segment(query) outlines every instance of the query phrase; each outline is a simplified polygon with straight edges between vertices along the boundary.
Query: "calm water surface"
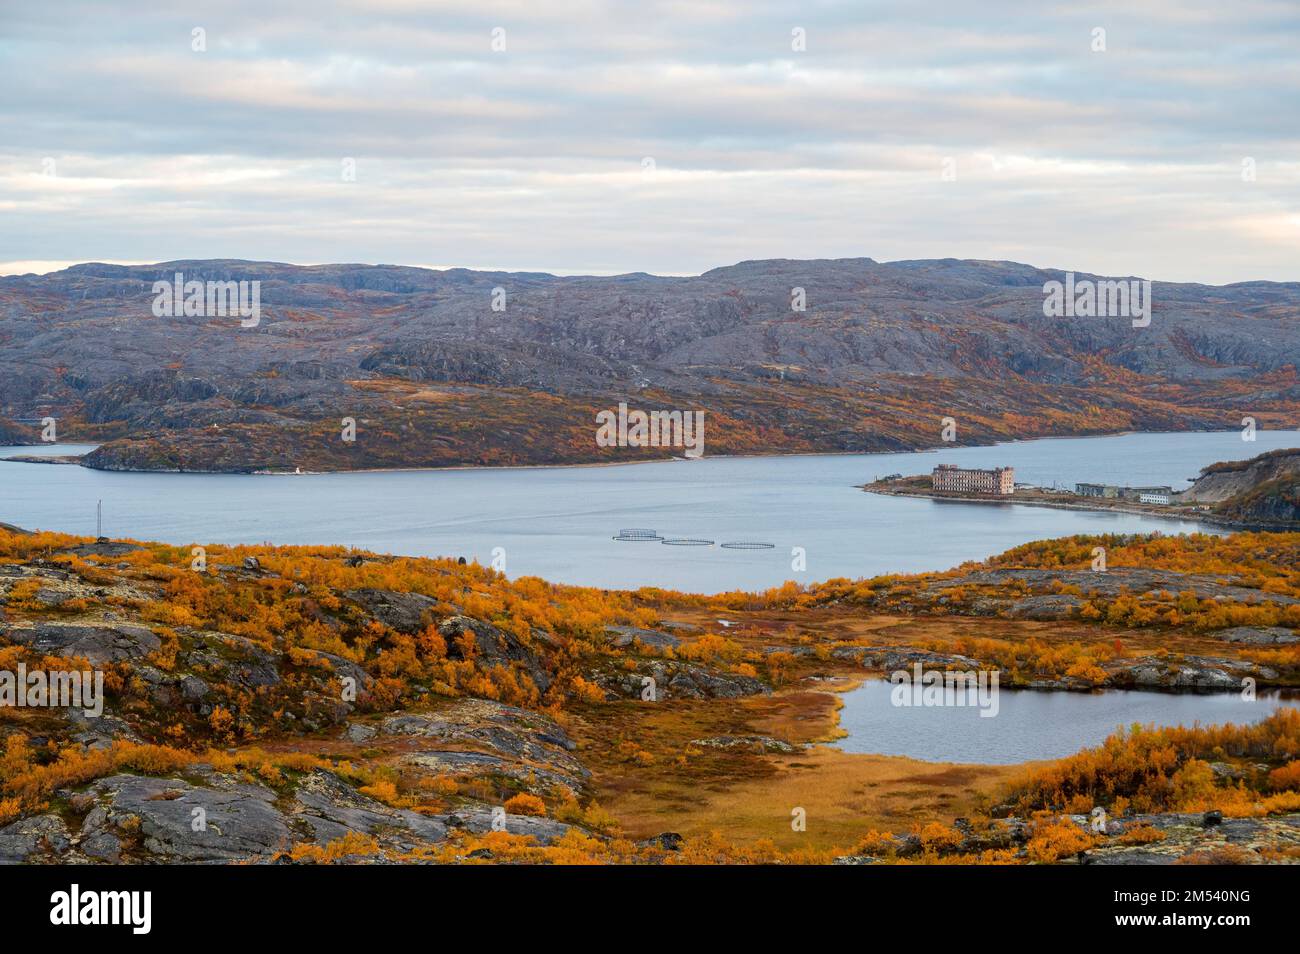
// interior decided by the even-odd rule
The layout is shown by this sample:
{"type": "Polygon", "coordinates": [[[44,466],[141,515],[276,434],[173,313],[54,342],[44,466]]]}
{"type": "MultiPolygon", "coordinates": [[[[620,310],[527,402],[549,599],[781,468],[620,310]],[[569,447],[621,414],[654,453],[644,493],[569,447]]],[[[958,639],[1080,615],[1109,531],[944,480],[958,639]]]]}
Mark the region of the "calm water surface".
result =
{"type": "Polygon", "coordinates": [[[1296,698],[1260,693],[1253,702],[1243,701],[1238,693],[1188,694],[1110,690],[1101,694],[1004,690],[997,694],[997,715],[983,718],[972,695],[968,707],[893,706],[890,682],[874,679],[843,695],[839,724],[849,735],[834,744],[847,752],[901,755],[928,761],[1000,764],[1059,758],[1098,744],[1117,729],[1135,724],[1160,726],[1258,722],[1280,707],[1300,704],[1296,698]]]}
{"type": "MultiPolygon", "coordinates": [[[[105,534],[176,543],[342,544],[407,555],[461,555],[487,563],[496,547],[504,548],[508,575],[537,575],[553,581],[608,587],[666,586],[695,592],[766,588],[784,582],[944,569],[1036,539],[1080,533],[1154,531],[1189,532],[1204,528],[1187,521],[1004,505],[967,505],[867,494],[856,487],[886,473],[924,473],[943,461],[968,466],[1013,465],[1021,482],[1068,486],[1080,481],[1185,486],[1202,466],[1218,460],[1243,459],[1273,448],[1300,446],[1300,432],[1260,432],[1251,444],[1234,431],[1058,439],[903,454],[705,459],[604,467],[461,470],[283,476],[110,473],[69,466],[0,462],[0,520],[28,527],[93,535],[96,500],[103,498],[105,534]],[[673,547],[611,540],[624,527],[649,527],[667,535],[773,543],[771,551],[673,547]],[[795,546],[806,550],[807,571],[798,574],[790,567],[795,546]]],[[[79,452],[72,444],[0,450],[0,454],[79,452]]]]}

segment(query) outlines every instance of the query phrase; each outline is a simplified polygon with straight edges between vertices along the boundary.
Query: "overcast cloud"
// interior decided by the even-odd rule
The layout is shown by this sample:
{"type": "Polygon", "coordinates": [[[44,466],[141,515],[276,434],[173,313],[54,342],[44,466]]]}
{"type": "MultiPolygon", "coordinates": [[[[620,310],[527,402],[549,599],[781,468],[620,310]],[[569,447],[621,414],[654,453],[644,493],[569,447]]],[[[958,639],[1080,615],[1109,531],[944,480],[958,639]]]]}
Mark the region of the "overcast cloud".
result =
{"type": "Polygon", "coordinates": [[[1292,2],[826,2],[448,2],[316,0],[149,3],[45,2],[0,7],[0,215],[0,272],[41,271],[73,262],[237,258],[300,262],[374,262],[590,273],[634,271],[688,274],[754,257],[982,258],[1183,281],[1300,280],[1300,4],[1292,2]],[[806,51],[791,49],[794,29],[806,31],[806,51]],[[206,53],[191,49],[194,29],[204,30],[206,53]],[[1095,27],[1105,29],[1105,52],[1093,52],[1095,27]],[[497,27],[504,29],[505,51],[491,49],[497,27]],[[348,158],[355,160],[355,182],[342,176],[348,158]]]}

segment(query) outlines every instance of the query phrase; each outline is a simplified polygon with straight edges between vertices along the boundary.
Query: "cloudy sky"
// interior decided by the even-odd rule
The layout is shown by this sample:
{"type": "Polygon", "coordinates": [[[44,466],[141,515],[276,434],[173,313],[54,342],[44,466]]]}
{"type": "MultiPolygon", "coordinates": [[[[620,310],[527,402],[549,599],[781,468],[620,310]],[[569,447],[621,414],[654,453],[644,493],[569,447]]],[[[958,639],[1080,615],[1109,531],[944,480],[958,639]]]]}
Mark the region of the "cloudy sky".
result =
{"type": "Polygon", "coordinates": [[[1300,5],[1292,0],[1066,2],[859,2],[492,0],[230,0],[168,3],[44,1],[0,4],[0,272],[44,271],[79,261],[141,262],[217,257],[299,262],[374,262],[586,273],[637,271],[687,275],[745,259],[772,257],[976,258],[1186,281],[1300,280],[1300,5]]]}

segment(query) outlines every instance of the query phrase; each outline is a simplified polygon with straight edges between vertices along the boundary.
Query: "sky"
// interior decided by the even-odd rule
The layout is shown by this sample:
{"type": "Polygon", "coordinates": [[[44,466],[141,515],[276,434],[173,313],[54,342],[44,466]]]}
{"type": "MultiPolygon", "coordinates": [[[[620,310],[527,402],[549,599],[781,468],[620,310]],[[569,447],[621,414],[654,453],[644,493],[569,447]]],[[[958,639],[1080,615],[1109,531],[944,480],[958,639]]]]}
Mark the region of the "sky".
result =
{"type": "Polygon", "coordinates": [[[693,274],[750,258],[1007,259],[1039,266],[1176,281],[1300,280],[1300,2],[1288,0],[1069,2],[782,2],[538,0],[419,2],[412,0],[235,0],[0,3],[0,273],[43,272],[86,261],[137,263],[193,258],[235,258],[303,263],[354,262],[585,273],[693,274]]]}

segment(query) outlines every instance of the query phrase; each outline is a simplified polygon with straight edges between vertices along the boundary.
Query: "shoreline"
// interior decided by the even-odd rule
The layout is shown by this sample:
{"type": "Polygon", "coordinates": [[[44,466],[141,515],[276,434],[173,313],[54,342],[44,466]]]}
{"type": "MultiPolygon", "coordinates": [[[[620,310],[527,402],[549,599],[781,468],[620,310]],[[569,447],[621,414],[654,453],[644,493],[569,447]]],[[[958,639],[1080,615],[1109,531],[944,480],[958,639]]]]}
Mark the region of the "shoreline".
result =
{"type": "MultiPolygon", "coordinates": [[[[996,447],[1052,440],[1082,440],[1105,439],[1143,434],[1155,436],[1172,435],[1236,433],[1236,428],[1217,430],[1139,431],[1129,429],[1110,432],[1071,434],[1053,434],[1010,440],[996,440],[986,443],[966,443],[958,445],[943,443],[907,449],[867,451],[808,451],[743,454],[713,454],[694,459],[677,456],[616,461],[498,465],[484,464],[453,464],[434,466],[344,468],[301,472],[262,470],[197,470],[90,467],[80,460],[104,443],[81,455],[64,455],[56,461],[37,459],[45,455],[18,455],[0,458],[0,463],[60,463],[108,473],[191,474],[246,476],[323,476],[345,474],[409,473],[476,470],[491,471],[617,467],[644,464],[685,463],[706,460],[732,460],[843,457],[880,457],[908,454],[922,454],[953,450],[996,447]]],[[[39,445],[8,445],[15,448],[39,445]]]]}
{"type": "Polygon", "coordinates": [[[961,504],[1007,505],[1099,513],[1112,513],[1154,517],[1158,519],[1197,523],[1230,531],[1292,532],[1300,528],[1271,524],[1237,521],[1206,513],[1171,512],[1157,505],[1125,504],[1111,506],[1061,501],[1014,499],[1014,495],[1003,498],[954,496],[941,493],[912,490],[893,490],[865,484],[859,487],[865,492],[886,496],[905,497],[961,504]]]}

